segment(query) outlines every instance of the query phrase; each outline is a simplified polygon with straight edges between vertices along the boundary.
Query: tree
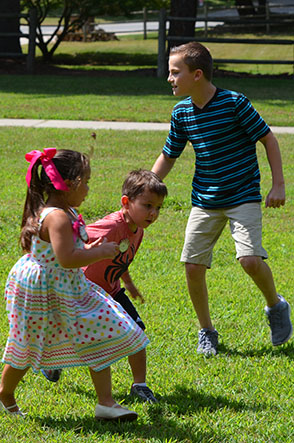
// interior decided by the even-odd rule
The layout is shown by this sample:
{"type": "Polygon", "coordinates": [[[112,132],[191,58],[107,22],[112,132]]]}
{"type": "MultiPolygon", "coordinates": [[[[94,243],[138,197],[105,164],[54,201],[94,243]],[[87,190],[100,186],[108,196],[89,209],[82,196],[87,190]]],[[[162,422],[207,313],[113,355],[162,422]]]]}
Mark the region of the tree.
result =
{"type": "MultiPolygon", "coordinates": [[[[171,20],[169,28],[168,36],[187,37],[194,38],[195,34],[195,24],[197,16],[197,0],[171,0],[170,7],[170,17],[188,17],[193,19],[191,20],[171,20]]],[[[169,41],[169,48],[175,44],[179,45],[188,41],[184,39],[183,40],[169,41]]]]}
{"type": "Polygon", "coordinates": [[[28,9],[35,7],[37,10],[36,44],[42,52],[43,59],[47,61],[51,60],[54,53],[66,35],[67,34],[76,30],[84,25],[89,17],[99,14],[112,14],[110,15],[121,14],[128,15],[131,11],[140,9],[144,6],[152,7],[157,5],[161,7],[167,4],[169,0],[151,0],[147,1],[141,0],[127,0],[123,2],[120,0],[109,0],[106,2],[103,0],[21,0],[21,4],[23,8],[28,9]],[[48,15],[54,16],[58,16],[58,23],[54,31],[49,37],[45,38],[42,28],[42,24],[48,15]]]}
{"type": "Polygon", "coordinates": [[[36,44],[42,52],[43,59],[47,61],[51,59],[55,51],[62,41],[66,34],[75,30],[83,25],[87,20],[89,16],[93,15],[94,8],[97,3],[97,0],[22,0],[21,5],[27,9],[36,8],[37,12],[36,44]],[[46,17],[50,14],[52,15],[55,12],[58,17],[58,22],[56,27],[52,34],[49,37],[45,38],[42,27],[42,25],[46,17]]]}
{"type": "MultiPolygon", "coordinates": [[[[20,42],[18,36],[4,36],[0,38],[0,53],[14,53],[21,54],[22,52],[20,42]]],[[[12,17],[8,17],[0,18],[0,32],[4,34],[9,33],[16,33],[20,32],[19,23],[19,16],[12,17]]],[[[0,0],[0,13],[11,14],[20,14],[20,0],[0,0]]]]}
{"type": "Polygon", "coordinates": [[[252,0],[235,0],[235,5],[237,10],[240,17],[241,18],[247,18],[258,15],[260,19],[265,18],[266,12],[266,0],[258,0],[258,4],[256,9],[255,6],[252,0]]]}

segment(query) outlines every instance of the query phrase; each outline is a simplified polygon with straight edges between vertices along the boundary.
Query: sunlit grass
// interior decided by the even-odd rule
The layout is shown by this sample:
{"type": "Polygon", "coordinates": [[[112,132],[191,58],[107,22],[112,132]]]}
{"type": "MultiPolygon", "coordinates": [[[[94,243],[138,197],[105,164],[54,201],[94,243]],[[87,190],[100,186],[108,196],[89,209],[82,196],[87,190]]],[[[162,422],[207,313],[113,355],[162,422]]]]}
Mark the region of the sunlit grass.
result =
{"type": "MultiPolygon", "coordinates": [[[[208,273],[211,311],[214,323],[220,333],[220,354],[209,360],[196,355],[197,334],[199,325],[187,292],[183,266],[179,261],[190,204],[190,194],[194,155],[188,145],[166,180],[169,193],[157,222],[145,231],[144,240],[129,271],[145,297],[146,303],[136,305],[147,326],[147,333],[152,342],[147,350],[148,360],[148,382],[161,399],[157,405],[145,405],[132,401],[128,395],[132,379],[126,358],[113,366],[113,391],[116,399],[133,408],[139,413],[139,422],[130,424],[100,424],[94,420],[95,395],[86,368],[66,370],[58,384],[50,384],[39,374],[28,373],[16,392],[19,404],[28,414],[26,421],[16,420],[1,413],[0,436],[2,442],[124,442],[149,443],[240,442],[245,443],[268,442],[292,442],[294,438],[294,425],[293,421],[294,393],[291,381],[294,375],[293,360],[294,353],[293,340],[281,347],[273,348],[270,343],[269,330],[263,311],[264,299],[236,262],[233,242],[227,227],[216,246],[212,268],[208,273]]],[[[95,146],[89,130],[74,130],[14,128],[1,128],[0,163],[0,178],[3,185],[0,191],[0,289],[3,293],[7,273],[20,255],[18,243],[19,229],[25,193],[25,173],[28,165],[23,158],[28,150],[52,146],[88,151],[94,145],[89,196],[80,209],[88,223],[119,208],[121,184],[128,171],[137,167],[150,168],[160,152],[166,136],[166,132],[98,131],[95,146]]],[[[287,191],[287,205],[279,210],[263,208],[264,245],[269,254],[268,262],[272,269],[278,290],[293,304],[294,274],[290,271],[293,260],[294,161],[293,146],[294,138],[290,135],[277,135],[283,156],[287,191]]],[[[258,144],[258,153],[262,176],[262,190],[265,197],[271,185],[270,171],[262,145],[258,144]]],[[[0,323],[2,349],[4,349],[8,328],[4,299],[2,297],[0,323]]]]}

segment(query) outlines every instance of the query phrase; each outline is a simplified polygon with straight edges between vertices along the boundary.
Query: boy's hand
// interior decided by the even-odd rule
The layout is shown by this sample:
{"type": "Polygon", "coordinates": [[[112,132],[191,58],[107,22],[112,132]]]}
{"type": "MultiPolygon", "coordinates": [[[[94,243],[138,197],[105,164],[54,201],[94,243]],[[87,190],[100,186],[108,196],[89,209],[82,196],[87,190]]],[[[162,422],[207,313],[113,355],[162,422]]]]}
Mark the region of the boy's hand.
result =
{"type": "Polygon", "coordinates": [[[137,289],[136,287],[135,290],[131,292],[129,291],[132,298],[137,299],[138,297],[141,301],[141,303],[144,303],[145,301],[142,295],[137,289]]]}
{"type": "Polygon", "coordinates": [[[103,258],[107,259],[107,258],[111,259],[115,257],[118,254],[119,250],[119,246],[117,243],[113,242],[108,242],[106,238],[99,237],[98,239],[91,243],[86,244],[84,245],[85,249],[91,249],[95,247],[97,247],[101,248],[101,255],[103,255],[103,258]]]}
{"type": "Polygon", "coordinates": [[[142,295],[137,288],[132,282],[125,282],[124,280],[124,284],[125,288],[130,294],[133,299],[135,299],[139,298],[141,301],[141,303],[144,303],[145,301],[142,295]]]}
{"type": "Polygon", "coordinates": [[[281,206],[285,205],[285,188],[284,184],[279,186],[273,186],[266,198],[265,203],[265,207],[279,208],[281,206]]]}

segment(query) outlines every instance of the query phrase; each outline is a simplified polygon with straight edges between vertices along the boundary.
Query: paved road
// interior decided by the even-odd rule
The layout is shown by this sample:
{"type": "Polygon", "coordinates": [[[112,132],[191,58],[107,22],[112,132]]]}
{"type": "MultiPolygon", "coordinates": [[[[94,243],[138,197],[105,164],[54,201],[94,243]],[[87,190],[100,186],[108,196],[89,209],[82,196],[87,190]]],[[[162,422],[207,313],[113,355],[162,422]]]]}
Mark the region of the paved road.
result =
{"type": "MultiPolygon", "coordinates": [[[[119,35],[134,34],[143,34],[144,30],[144,25],[142,21],[137,22],[133,21],[131,22],[127,22],[105,23],[97,24],[95,29],[103,29],[105,32],[114,33],[119,36],[119,35]]],[[[158,31],[159,25],[158,21],[147,21],[146,28],[147,32],[158,31]]],[[[56,27],[54,26],[42,26],[42,31],[44,36],[48,36],[52,35],[56,27]]],[[[21,28],[21,32],[25,33],[29,32],[28,26],[22,24],[21,28]]],[[[221,22],[210,21],[207,26],[212,27],[217,25],[221,22]]],[[[205,23],[202,21],[197,21],[196,28],[205,26],[205,23]]],[[[21,39],[21,44],[27,44],[27,39],[21,39]]],[[[167,23],[167,30],[170,24],[167,23]]]]}
{"type": "MultiPolygon", "coordinates": [[[[121,34],[134,33],[143,33],[144,28],[143,21],[128,21],[124,22],[117,22],[105,24],[99,24],[96,26],[103,29],[107,32],[113,32],[119,35],[121,34]]],[[[222,22],[217,21],[213,21],[225,17],[238,18],[238,13],[235,7],[232,9],[221,9],[213,11],[208,10],[208,19],[211,19],[207,26],[212,27],[222,22]]],[[[294,14],[294,5],[293,0],[269,0],[270,13],[283,13],[294,14]]],[[[204,27],[204,22],[202,21],[204,17],[204,12],[203,8],[199,8],[198,13],[198,20],[196,23],[196,27],[204,27]]],[[[158,21],[147,21],[147,32],[156,31],[158,30],[158,21]]],[[[55,26],[44,26],[44,35],[50,35],[54,32],[55,26]]],[[[28,27],[22,24],[21,28],[21,32],[28,33],[28,27]]],[[[23,40],[27,43],[27,39],[23,40]]],[[[168,28],[169,23],[167,23],[168,28]]]]}
{"type": "MultiPolygon", "coordinates": [[[[143,33],[144,29],[143,21],[128,21],[124,22],[104,23],[96,25],[96,28],[101,28],[108,32],[114,33],[118,35],[137,33],[143,33]]],[[[212,20],[208,22],[208,27],[213,27],[222,24],[218,19],[225,17],[238,18],[237,10],[235,8],[231,9],[221,9],[213,11],[208,11],[208,18],[212,20]]],[[[272,13],[283,13],[294,14],[294,7],[293,0],[273,0],[275,1],[269,1],[270,11],[272,13]],[[292,5],[288,2],[292,1],[292,5]]],[[[146,28],[147,32],[158,31],[158,21],[147,21],[146,28]]],[[[52,35],[56,27],[54,26],[43,26],[43,35],[45,36],[45,40],[49,38],[48,36],[52,35]]],[[[205,26],[205,22],[201,21],[204,17],[204,13],[202,8],[199,8],[198,15],[198,19],[196,22],[196,28],[205,26]]],[[[20,28],[23,33],[28,33],[28,26],[21,24],[20,28]]],[[[25,37],[24,39],[20,39],[22,44],[27,44],[28,41],[25,37]]],[[[167,24],[167,30],[169,26],[169,21],[167,24]]]]}
{"type": "MultiPolygon", "coordinates": [[[[87,121],[65,120],[50,120],[18,119],[0,119],[0,126],[16,126],[36,128],[53,128],[76,129],[81,129],[98,130],[102,129],[123,130],[155,131],[169,131],[169,123],[136,122],[124,122],[102,121],[87,121]]],[[[294,127],[273,127],[270,128],[275,134],[285,133],[294,134],[294,127]]]]}

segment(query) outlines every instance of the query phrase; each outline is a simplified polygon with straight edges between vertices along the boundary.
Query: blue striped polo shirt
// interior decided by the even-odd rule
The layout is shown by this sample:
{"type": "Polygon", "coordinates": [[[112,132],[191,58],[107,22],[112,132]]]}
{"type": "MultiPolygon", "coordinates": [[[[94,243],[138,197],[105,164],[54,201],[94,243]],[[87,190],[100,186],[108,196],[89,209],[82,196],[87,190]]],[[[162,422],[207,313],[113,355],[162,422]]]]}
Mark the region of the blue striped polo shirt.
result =
{"type": "Polygon", "coordinates": [[[270,131],[268,126],[243,94],[232,91],[217,88],[214,97],[200,110],[192,101],[191,97],[184,99],[175,106],[172,113],[170,131],[163,149],[163,153],[170,158],[178,158],[186,146],[187,140],[192,143],[196,158],[194,175],[192,185],[192,205],[210,209],[228,207],[244,203],[261,201],[260,186],[260,175],[256,152],[256,142],[270,131]]]}

